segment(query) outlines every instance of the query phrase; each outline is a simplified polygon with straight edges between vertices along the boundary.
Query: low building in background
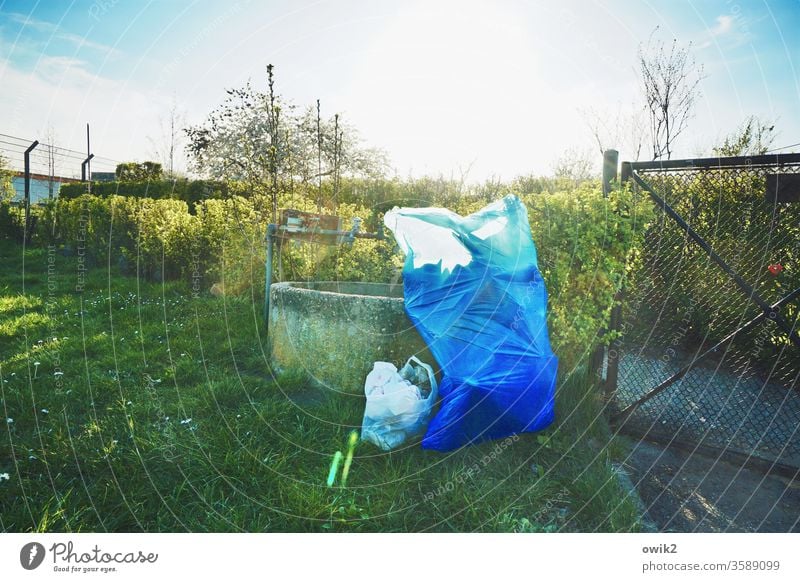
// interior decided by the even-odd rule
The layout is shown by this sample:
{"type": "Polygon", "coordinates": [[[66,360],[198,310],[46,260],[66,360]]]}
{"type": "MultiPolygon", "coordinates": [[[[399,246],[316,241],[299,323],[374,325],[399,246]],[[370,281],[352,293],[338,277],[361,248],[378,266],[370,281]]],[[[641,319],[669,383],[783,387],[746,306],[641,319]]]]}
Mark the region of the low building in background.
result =
{"type": "MultiPolygon", "coordinates": [[[[43,203],[58,196],[62,184],[80,182],[80,179],[31,173],[30,178],[30,199],[32,204],[43,203]]],[[[12,185],[15,191],[13,202],[20,203],[24,202],[25,190],[24,172],[18,171],[12,175],[12,185]]]]}

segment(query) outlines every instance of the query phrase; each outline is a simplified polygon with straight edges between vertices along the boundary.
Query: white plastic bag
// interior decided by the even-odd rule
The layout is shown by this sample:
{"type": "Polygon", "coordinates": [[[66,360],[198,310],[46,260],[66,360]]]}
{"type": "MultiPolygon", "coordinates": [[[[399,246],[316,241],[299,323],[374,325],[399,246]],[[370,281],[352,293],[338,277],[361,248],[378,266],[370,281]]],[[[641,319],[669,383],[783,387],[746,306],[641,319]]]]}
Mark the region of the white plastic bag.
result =
{"type": "Polygon", "coordinates": [[[362,426],[361,438],[387,451],[396,448],[409,438],[423,432],[430,418],[433,407],[436,401],[438,389],[431,366],[412,356],[399,372],[395,366],[388,362],[375,362],[373,369],[367,376],[365,383],[366,404],[362,426]]]}

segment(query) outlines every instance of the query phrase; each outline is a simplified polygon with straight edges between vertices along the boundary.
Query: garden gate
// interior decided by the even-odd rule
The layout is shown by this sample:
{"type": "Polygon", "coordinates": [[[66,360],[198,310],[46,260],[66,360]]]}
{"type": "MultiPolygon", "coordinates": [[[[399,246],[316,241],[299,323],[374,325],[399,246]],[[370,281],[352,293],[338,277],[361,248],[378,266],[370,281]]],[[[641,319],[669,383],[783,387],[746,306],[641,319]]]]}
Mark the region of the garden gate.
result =
{"type": "Polygon", "coordinates": [[[761,466],[765,470],[796,474],[800,468],[800,338],[797,331],[800,306],[800,154],[622,163],[622,178],[655,202],[655,218],[646,230],[641,254],[620,295],[621,305],[614,310],[611,328],[621,333],[608,347],[600,369],[614,426],[626,433],[761,466]]]}

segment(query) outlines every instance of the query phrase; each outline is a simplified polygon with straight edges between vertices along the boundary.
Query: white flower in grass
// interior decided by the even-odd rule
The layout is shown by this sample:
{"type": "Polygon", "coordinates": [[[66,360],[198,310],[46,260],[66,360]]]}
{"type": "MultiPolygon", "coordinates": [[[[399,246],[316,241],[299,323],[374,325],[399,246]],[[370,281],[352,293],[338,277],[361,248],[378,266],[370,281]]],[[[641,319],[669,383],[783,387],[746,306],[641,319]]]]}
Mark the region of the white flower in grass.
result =
{"type": "Polygon", "coordinates": [[[190,417],[180,421],[181,426],[182,425],[186,425],[189,424],[192,420],[192,418],[190,417]]]}
{"type": "Polygon", "coordinates": [[[0,473],[0,481],[8,481],[10,480],[10,476],[9,473],[0,473]]]}
{"type": "Polygon", "coordinates": [[[41,409],[41,411],[43,414],[49,414],[49,410],[45,408],[41,409]]]}
{"type": "Polygon", "coordinates": [[[7,424],[12,424],[14,423],[14,419],[9,417],[5,419],[7,424]]]}

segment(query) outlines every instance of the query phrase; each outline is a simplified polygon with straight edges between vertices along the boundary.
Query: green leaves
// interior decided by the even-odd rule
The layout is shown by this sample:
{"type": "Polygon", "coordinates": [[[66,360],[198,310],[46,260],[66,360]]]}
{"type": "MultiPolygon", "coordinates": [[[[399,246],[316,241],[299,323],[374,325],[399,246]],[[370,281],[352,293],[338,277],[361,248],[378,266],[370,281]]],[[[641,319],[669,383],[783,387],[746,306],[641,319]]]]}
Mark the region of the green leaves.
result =
{"type": "Polygon", "coordinates": [[[571,367],[592,350],[597,341],[598,331],[606,325],[615,296],[632,262],[637,261],[643,234],[652,217],[652,205],[627,189],[615,190],[605,199],[598,184],[585,183],[573,190],[550,193],[529,194],[522,197],[528,208],[530,222],[549,296],[549,329],[554,349],[566,366],[571,367]]]}

